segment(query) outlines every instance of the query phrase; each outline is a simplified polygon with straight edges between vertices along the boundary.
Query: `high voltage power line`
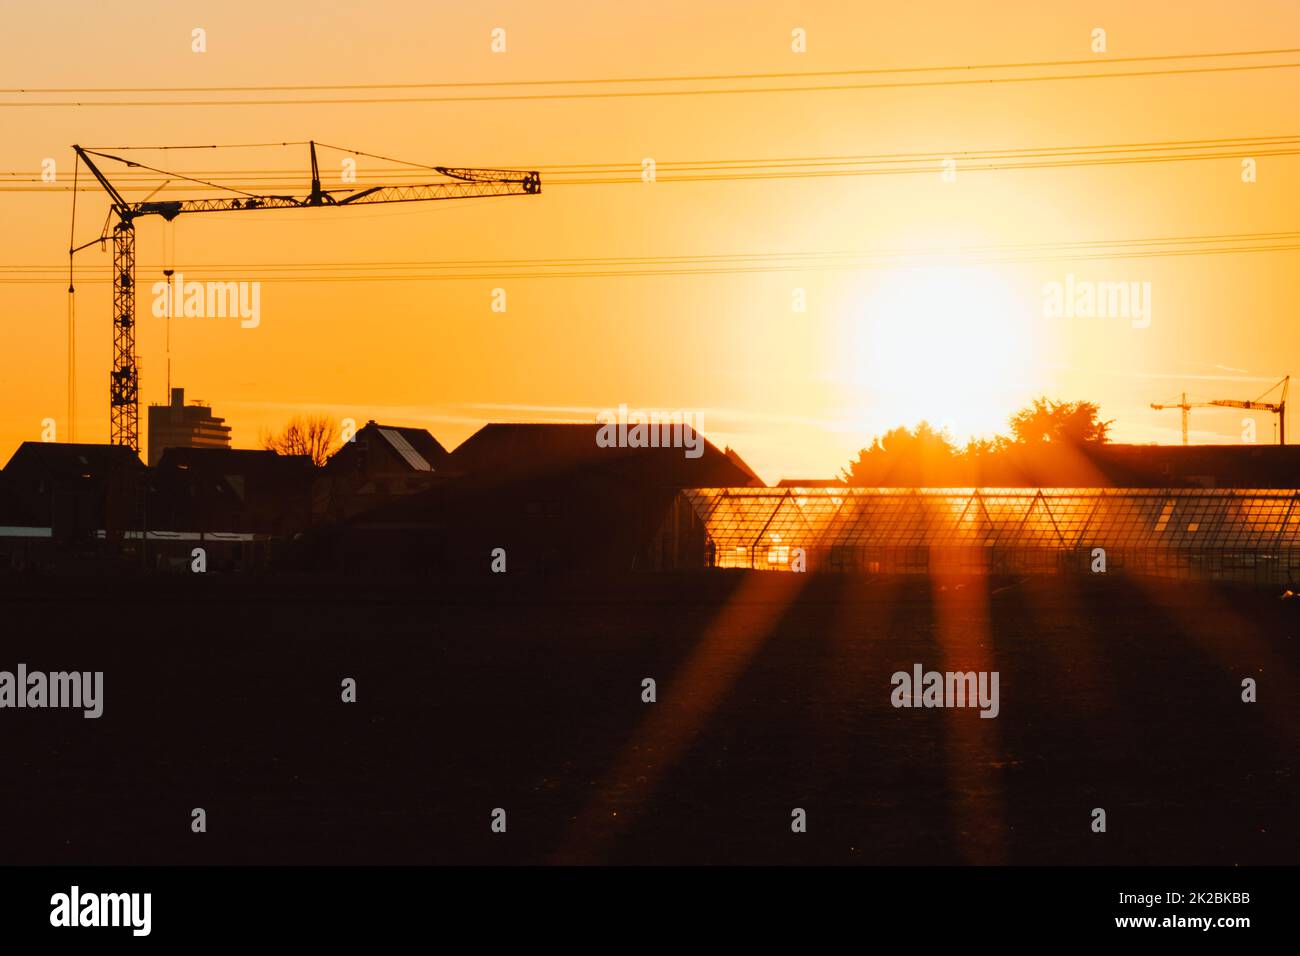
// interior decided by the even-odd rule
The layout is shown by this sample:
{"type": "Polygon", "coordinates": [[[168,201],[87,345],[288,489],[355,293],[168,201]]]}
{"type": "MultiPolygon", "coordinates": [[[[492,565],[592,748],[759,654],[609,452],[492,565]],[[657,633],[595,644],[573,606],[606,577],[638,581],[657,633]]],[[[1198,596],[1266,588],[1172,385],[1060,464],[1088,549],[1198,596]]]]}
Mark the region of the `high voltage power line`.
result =
{"type": "MultiPolygon", "coordinates": [[[[193,274],[286,282],[430,281],[517,278],[522,279],[675,276],[859,270],[903,266],[915,263],[949,262],[958,265],[1145,258],[1295,251],[1300,248],[1300,232],[1278,232],[970,246],[935,249],[895,249],[794,253],[747,253],[706,255],[529,259],[489,259],[442,261],[416,260],[383,260],[360,263],[314,261],[265,265],[254,263],[195,263],[186,268],[193,274]]],[[[39,284],[64,282],[63,265],[0,266],[0,284],[39,284]]],[[[109,282],[106,266],[88,269],[92,282],[109,282]]]]}
{"type": "MultiPolygon", "coordinates": [[[[1292,139],[1297,138],[1295,134],[1274,133],[1251,137],[1240,136],[1203,139],[1166,140],[1108,144],[1090,144],[1082,146],[1034,147],[1009,147],[994,151],[1008,154],[1059,150],[1088,151],[1111,149],[1137,149],[1248,143],[1261,140],[1292,139]]],[[[274,143],[240,144],[140,145],[96,145],[84,147],[91,150],[200,151],[310,145],[307,140],[274,143]]],[[[435,171],[437,167],[405,160],[393,159],[344,146],[337,146],[316,141],[316,147],[376,158],[404,166],[435,171]]],[[[939,151],[851,154],[852,158],[873,159],[936,155],[939,151]]],[[[559,164],[543,165],[531,164],[530,168],[541,170],[586,169],[593,165],[610,165],[606,164],[559,164]]],[[[750,161],[777,162],[789,160],[793,157],[772,157],[762,160],[712,159],[699,162],[743,162],[750,161]]],[[[971,152],[960,149],[958,153],[971,152]]]]}
{"type": "MultiPolygon", "coordinates": [[[[829,156],[673,161],[656,162],[656,179],[666,182],[809,178],[934,173],[944,160],[955,160],[963,172],[1159,163],[1241,158],[1243,151],[1254,157],[1290,156],[1300,153],[1300,135],[1279,134],[1270,136],[1053,147],[1033,147],[980,150],[833,155],[829,156]]],[[[237,186],[205,182],[208,187],[238,191],[269,191],[302,180],[302,171],[275,168],[193,170],[186,173],[168,173],[145,167],[141,170],[128,169],[114,176],[123,191],[152,190],[161,174],[188,180],[184,183],[163,183],[158,191],[193,190],[193,176],[253,178],[257,181],[237,186]]],[[[641,182],[641,164],[633,162],[556,165],[519,164],[548,173],[548,185],[590,185],[641,182]]],[[[0,192],[70,191],[67,187],[46,183],[31,171],[1,171],[0,192]]],[[[366,175],[392,180],[413,179],[427,175],[428,167],[404,162],[401,166],[383,166],[366,170],[366,175]]],[[[90,184],[79,191],[97,191],[90,184]]],[[[330,147],[343,152],[355,153],[342,147],[330,147]]]]}
{"type": "Polygon", "coordinates": [[[1071,73],[1035,73],[1007,76],[968,75],[1002,71],[1059,69],[1080,66],[1106,67],[1111,65],[1168,63],[1180,60],[1200,60],[1299,54],[1300,48],[1185,54],[949,66],[929,66],[825,71],[752,73],[547,80],[514,80],[434,83],[339,84],[298,85],[283,84],[195,87],[17,87],[0,89],[0,95],[16,95],[30,98],[0,101],[0,108],[83,107],[306,105],[368,105],[414,103],[558,100],[722,95],[942,87],[1245,72],[1300,67],[1300,62],[1277,62],[1165,67],[1156,69],[1100,70],[1071,73]],[[700,87],[685,89],[620,89],[537,92],[503,92],[467,95],[388,97],[362,96],[177,99],[177,94],[210,93],[359,92],[389,90],[448,89],[500,89],[729,82],[734,83],[773,80],[820,80],[834,77],[905,76],[953,72],[966,76],[879,82],[851,82],[807,85],[700,87]],[[157,100],[39,99],[51,95],[103,96],[137,92],[169,97],[157,100]]]}
{"type": "Polygon", "coordinates": [[[39,87],[0,88],[0,94],[135,93],[248,92],[398,89],[468,88],[648,83],[659,82],[699,82],[729,80],[810,78],[837,76],[853,76],[1060,67],[1107,63],[1165,62],[1177,60],[1300,54],[1300,47],[1241,51],[1098,58],[1067,60],[1046,60],[950,66],[893,67],[816,71],[786,71],[732,74],[711,74],[539,80],[504,80],[402,83],[289,85],[285,84],[259,85],[167,87],[39,87]]]}

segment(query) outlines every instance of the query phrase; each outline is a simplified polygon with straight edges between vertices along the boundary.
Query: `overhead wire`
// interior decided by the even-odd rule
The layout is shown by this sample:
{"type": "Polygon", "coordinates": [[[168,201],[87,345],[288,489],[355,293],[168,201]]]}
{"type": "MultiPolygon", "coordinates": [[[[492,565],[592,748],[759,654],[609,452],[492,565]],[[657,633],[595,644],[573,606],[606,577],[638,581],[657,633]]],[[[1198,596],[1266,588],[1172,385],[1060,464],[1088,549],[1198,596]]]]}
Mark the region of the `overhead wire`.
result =
{"type": "MultiPolygon", "coordinates": [[[[106,86],[12,87],[0,88],[1,95],[60,95],[236,93],[521,88],[549,86],[572,86],[736,82],[947,73],[976,73],[990,71],[1060,69],[1081,66],[1097,66],[1288,55],[1300,54],[1300,47],[1247,50],[1077,59],[1017,61],[997,63],[858,68],[814,71],[770,71],[764,72],[545,79],[314,84],[255,84],[216,86],[106,86]]],[[[1002,78],[1003,82],[1151,75],[1292,67],[1300,64],[1275,64],[1267,63],[1225,67],[1189,67],[1165,71],[1108,73],[1062,76],[1054,75],[1002,78]]],[[[713,92],[784,92],[780,90],[658,91],[616,91],[604,94],[542,94],[540,98],[616,95],[682,95],[713,92]]],[[[938,86],[995,81],[979,79],[938,81],[938,86]]],[[[238,103],[277,102],[272,100],[234,101],[238,103]]],[[[833,89],[838,87],[796,87],[795,89],[833,89]]],[[[374,102],[356,99],[342,102],[374,102]]]]}
{"type": "MultiPolygon", "coordinates": [[[[656,182],[696,182],[766,180],[933,173],[944,160],[955,160],[963,171],[970,172],[1182,162],[1240,158],[1243,151],[1256,158],[1300,155],[1300,135],[1270,136],[1077,146],[988,149],[946,153],[942,151],[706,160],[664,160],[656,164],[656,182]]],[[[238,192],[279,190],[287,183],[302,183],[305,173],[300,170],[269,168],[212,170],[170,173],[145,164],[134,163],[139,169],[170,175],[210,188],[238,192]],[[242,189],[205,178],[215,175],[257,179],[242,189]]],[[[549,186],[641,183],[639,163],[614,162],[575,164],[512,164],[517,168],[531,168],[546,173],[549,186]]],[[[442,167],[404,161],[343,147],[324,147],[405,166],[400,168],[385,167],[366,171],[370,181],[386,178],[398,184],[414,181],[417,172],[438,172],[442,167]]],[[[67,184],[48,184],[28,171],[0,171],[0,192],[68,191],[67,184]]],[[[142,191],[155,181],[151,175],[130,169],[114,176],[122,192],[142,191]]],[[[187,187],[180,183],[162,187],[172,193],[187,187]]],[[[82,191],[96,191],[96,187],[88,185],[82,191]]],[[[119,162],[134,162],[114,156],[119,162]]]]}
{"type": "MultiPolygon", "coordinates": [[[[1077,73],[911,80],[882,82],[771,86],[738,86],[717,88],[616,90],[531,93],[499,93],[468,95],[385,97],[380,96],[232,98],[182,99],[177,98],[112,100],[96,99],[53,100],[0,100],[0,107],[19,108],[66,107],[174,107],[296,105],[389,105],[413,103],[445,103],[549,101],[850,91],[859,90],[935,88],[1107,79],[1128,79],[1145,77],[1235,73],[1300,68],[1300,61],[1276,63],[1252,63],[1224,66],[1190,66],[1149,70],[1097,71],[1077,73]]],[[[904,74],[920,70],[963,72],[996,67],[992,65],[974,65],[961,67],[881,69],[880,74],[904,74]]],[[[1119,60],[1059,61],[1055,65],[1086,63],[1102,66],[1119,60]]],[[[7,95],[39,96],[35,88],[16,88],[7,95]]],[[[540,85],[567,85],[564,81],[535,81],[540,85]]],[[[744,74],[724,78],[736,82],[747,82],[744,74]]],[[[663,77],[641,82],[670,82],[677,78],[663,77]]],[[[322,88],[348,90],[346,85],[322,88]]],[[[1195,59],[1195,54],[1171,59],[1195,59]]],[[[849,70],[830,75],[853,75],[849,70]]],[[[614,84],[634,81],[605,80],[614,84]]],[[[508,83],[484,84],[488,86],[504,86],[508,83]]],[[[188,93],[191,88],[174,88],[188,93]]]]}
{"type": "MultiPolygon", "coordinates": [[[[742,253],[709,255],[429,261],[311,262],[270,264],[244,263],[194,263],[190,268],[205,276],[234,276],[280,282],[428,281],[497,278],[579,278],[707,275],[753,273],[838,271],[894,267],[920,262],[951,262],[961,265],[1056,261],[1157,258],[1174,256],[1282,252],[1300,250],[1300,231],[1077,241],[1060,243],[1024,243],[921,249],[914,248],[820,252],[742,253]]],[[[0,283],[25,284],[57,281],[48,275],[53,267],[36,265],[0,267],[0,283]]],[[[92,281],[108,281],[107,270],[100,268],[92,281]]]]}
{"type": "MultiPolygon", "coordinates": [[[[36,87],[0,88],[0,94],[27,93],[60,94],[66,93],[211,92],[314,91],[340,89],[383,89],[466,88],[559,85],[621,84],[661,82],[708,82],[724,80],[807,78],[847,75],[873,75],[1062,67],[1095,64],[1100,61],[1094,56],[1086,59],[1028,61],[940,66],[885,67],[814,71],[785,71],[727,74],[554,79],[352,84],[288,84],[172,87],[36,87]]],[[[1166,62],[1177,60],[1300,54],[1300,48],[1275,48],[1257,50],[1109,57],[1099,62],[1111,63],[1166,62]]]]}

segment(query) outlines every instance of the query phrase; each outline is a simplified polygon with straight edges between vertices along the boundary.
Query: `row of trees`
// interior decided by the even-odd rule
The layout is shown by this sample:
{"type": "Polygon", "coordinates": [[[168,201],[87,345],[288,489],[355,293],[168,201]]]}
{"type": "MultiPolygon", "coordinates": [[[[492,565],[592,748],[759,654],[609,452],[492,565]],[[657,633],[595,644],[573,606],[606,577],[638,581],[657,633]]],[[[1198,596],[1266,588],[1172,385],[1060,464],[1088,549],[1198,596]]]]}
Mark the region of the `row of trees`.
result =
{"type": "Polygon", "coordinates": [[[1111,422],[1099,419],[1099,405],[1091,402],[1055,402],[1043,396],[1009,418],[1009,434],[971,440],[963,447],[956,445],[949,434],[923,421],[913,428],[898,427],[876,437],[843,472],[842,478],[851,485],[940,484],[965,485],[983,483],[990,474],[1012,474],[1029,457],[1077,458],[1079,452],[1108,441],[1111,422]]]}

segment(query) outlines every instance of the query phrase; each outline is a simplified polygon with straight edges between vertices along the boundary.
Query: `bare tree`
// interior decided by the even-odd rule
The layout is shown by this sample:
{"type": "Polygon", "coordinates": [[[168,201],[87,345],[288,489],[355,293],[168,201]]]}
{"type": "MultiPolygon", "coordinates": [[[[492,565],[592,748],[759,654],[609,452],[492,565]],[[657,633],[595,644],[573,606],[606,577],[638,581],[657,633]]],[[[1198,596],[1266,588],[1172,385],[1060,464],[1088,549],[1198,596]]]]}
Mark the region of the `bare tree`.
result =
{"type": "Polygon", "coordinates": [[[328,416],[294,416],[282,432],[262,436],[263,447],[283,455],[305,455],[317,466],[323,466],[333,451],[336,430],[333,422],[328,416]]]}

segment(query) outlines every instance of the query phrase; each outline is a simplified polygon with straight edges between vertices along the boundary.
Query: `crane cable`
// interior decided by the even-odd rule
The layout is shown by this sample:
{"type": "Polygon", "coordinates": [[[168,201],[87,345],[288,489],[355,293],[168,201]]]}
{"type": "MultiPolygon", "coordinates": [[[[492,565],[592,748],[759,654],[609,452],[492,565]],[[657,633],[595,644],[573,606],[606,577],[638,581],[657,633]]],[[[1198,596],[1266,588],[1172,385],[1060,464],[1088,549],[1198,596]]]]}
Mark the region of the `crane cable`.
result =
{"type": "Polygon", "coordinates": [[[70,231],[69,256],[69,279],[67,313],[68,335],[67,380],[68,398],[68,439],[70,443],[75,441],[75,289],[73,275],[77,194],[76,187],[79,170],[79,156],[74,157],[74,183],[70,231]]]}
{"type": "Polygon", "coordinates": [[[266,198],[256,194],[230,186],[223,185],[205,180],[192,177],[158,168],[110,154],[92,150],[86,150],[87,153],[124,164],[125,166],[140,168],[166,176],[172,176],[215,189],[233,192],[252,198],[266,198]]]}
{"type": "Polygon", "coordinates": [[[316,145],[321,147],[355,155],[408,166],[423,170],[441,172],[443,168],[380,155],[350,148],[323,143],[318,141],[316,145]]]}
{"type": "Polygon", "coordinates": [[[1284,378],[1271,386],[1254,400],[1255,404],[1261,402],[1265,396],[1269,395],[1273,391],[1283,385],[1286,379],[1284,378]]]}
{"type": "Polygon", "coordinates": [[[163,267],[162,271],[167,287],[165,295],[167,304],[165,333],[166,347],[166,402],[170,405],[171,393],[171,362],[170,331],[173,308],[173,285],[172,280],[175,270],[175,223],[165,221],[162,235],[163,255],[163,267]]]}

